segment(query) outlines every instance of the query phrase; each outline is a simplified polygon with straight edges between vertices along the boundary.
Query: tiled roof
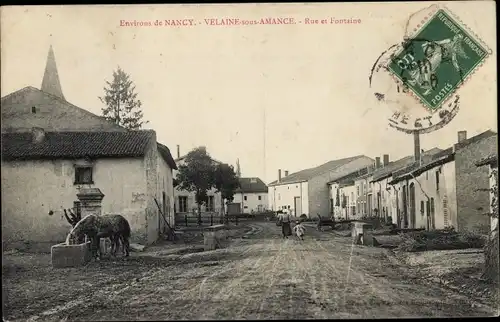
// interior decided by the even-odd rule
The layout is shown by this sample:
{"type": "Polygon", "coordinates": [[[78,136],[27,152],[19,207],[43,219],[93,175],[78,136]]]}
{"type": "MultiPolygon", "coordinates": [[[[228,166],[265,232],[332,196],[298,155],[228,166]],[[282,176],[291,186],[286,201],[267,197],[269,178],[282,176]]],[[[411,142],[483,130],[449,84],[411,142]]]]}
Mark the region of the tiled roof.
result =
{"type": "Polygon", "coordinates": [[[266,193],[268,192],[268,188],[266,184],[259,178],[239,178],[240,187],[237,191],[237,192],[250,193],[266,193]]]}
{"type": "Polygon", "coordinates": [[[176,163],[175,162],[172,156],[168,147],[158,142],[157,144],[159,152],[162,157],[167,163],[170,167],[172,169],[177,169],[176,163]]]}
{"type": "Polygon", "coordinates": [[[415,162],[406,167],[393,173],[394,178],[391,183],[392,184],[411,176],[416,176],[428,170],[445,163],[449,162],[453,160],[455,155],[455,151],[459,150],[471,144],[496,135],[496,133],[488,129],[487,131],[465,140],[462,142],[454,144],[453,146],[449,148],[432,155],[419,166],[415,162]]]}
{"type": "Polygon", "coordinates": [[[154,137],[154,131],[146,130],[140,131],[114,132],[45,132],[45,138],[39,143],[33,143],[33,134],[30,132],[6,133],[2,133],[2,160],[45,159],[77,158],[90,157],[90,158],[107,157],[139,157],[144,155],[151,141],[154,137]]]}
{"type": "Polygon", "coordinates": [[[343,165],[351,162],[357,159],[366,156],[360,155],[352,157],[335,160],[330,161],[326,163],[316,167],[307,169],[297,172],[290,174],[282,179],[278,184],[277,180],[270,183],[269,186],[279,184],[279,185],[283,184],[299,182],[303,181],[307,181],[317,176],[332,170],[343,165]]]}
{"type": "MultiPolygon", "coordinates": [[[[389,163],[388,165],[375,171],[373,175],[373,182],[379,181],[384,179],[390,176],[395,172],[404,168],[410,166],[414,163],[414,157],[415,156],[411,155],[389,163]]],[[[426,151],[421,155],[425,156],[423,157],[435,155],[436,153],[440,153],[442,150],[438,148],[434,148],[426,151]]]]}

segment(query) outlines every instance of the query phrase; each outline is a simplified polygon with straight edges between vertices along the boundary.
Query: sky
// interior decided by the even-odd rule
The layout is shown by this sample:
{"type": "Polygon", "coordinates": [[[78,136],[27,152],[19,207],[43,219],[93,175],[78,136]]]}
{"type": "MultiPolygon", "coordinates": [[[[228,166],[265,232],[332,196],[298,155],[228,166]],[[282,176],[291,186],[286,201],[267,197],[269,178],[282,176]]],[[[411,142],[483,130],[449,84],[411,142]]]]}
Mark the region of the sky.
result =
{"type": "MultiPolygon", "coordinates": [[[[158,141],[168,146],[175,158],[177,144],[182,156],[197,146],[204,146],[215,159],[235,165],[239,157],[242,176],[259,177],[267,183],[277,179],[278,169],[287,170],[291,173],[336,159],[362,154],[374,158],[388,153],[392,161],[413,153],[413,137],[389,127],[387,119],[391,114],[390,110],[376,101],[368,82],[370,70],[379,55],[390,46],[402,40],[409,16],[430,4],[417,2],[405,3],[394,2],[385,4],[377,3],[202,5],[85,6],[1,7],[1,97],[27,86],[40,88],[49,47],[53,46],[63,93],[69,102],[99,115],[103,106],[98,97],[102,95],[105,81],[112,79],[112,72],[118,65],[131,76],[143,106],[145,120],[150,121],[146,127],[156,130],[158,141]],[[291,25],[268,25],[222,26],[206,25],[205,19],[239,18],[252,19],[292,17],[299,23],[291,25]],[[120,20],[153,21],[159,19],[195,19],[197,26],[120,27],[120,20]],[[304,24],[306,18],[313,19],[362,19],[358,24],[304,24]]],[[[421,136],[421,147],[426,150],[434,147],[447,148],[457,141],[457,131],[466,130],[469,137],[490,129],[497,130],[496,65],[496,51],[487,60],[459,90],[461,105],[459,114],[444,128],[421,136]]],[[[447,8],[455,14],[491,48],[496,48],[494,1],[457,2],[447,3],[447,8]]]]}

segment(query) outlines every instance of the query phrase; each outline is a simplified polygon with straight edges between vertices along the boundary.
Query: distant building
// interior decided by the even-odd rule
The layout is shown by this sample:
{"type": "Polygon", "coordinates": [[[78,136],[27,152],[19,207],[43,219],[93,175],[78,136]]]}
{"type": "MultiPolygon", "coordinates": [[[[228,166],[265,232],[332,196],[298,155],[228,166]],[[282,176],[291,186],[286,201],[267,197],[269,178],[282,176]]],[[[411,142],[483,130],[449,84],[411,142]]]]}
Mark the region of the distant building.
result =
{"type": "Polygon", "coordinates": [[[331,161],[316,167],[304,170],[289,175],[285,170],[285,176],[281,178],[281,170],[278,171],[278,180],[269,184],[269,207],[275,211],[287,209],[292,215],[297,216],[304,214],[310,217],[319,214],[324,217],[329,216],[331,210],[330,199],[330,193],[328,183],[338,177],[365,167],[373,163],[372,159],[363,155],[331,161]]]}
{"type": "Polygon", "coordinates": [[[250,213],[261,212],[267,210],[268,206],[268,188],[266,184],[259,178],[252,177],[250,178],[239,178],[240,188],[235,192],[233,203],[238,203],[241,205],[241,209],[243,213],[250,213]]]}
{"type": "MultiPolygon", "coordinates": [[[[180,215],[179,219],[187,213],[192,213],[198,211],[198,205],[195,196],[195,192],[191,192],[186,190],[182,190],[178,185],[174,190],[175,200],[175,213],[180,215]]],[[[207,203],[201,206],[201,213],[216,213],[220,214],[223,210],[222,205],[222,199],[221,194],[214,187],[207,192],[208,198],[207,203]]],[[[178,166],[185,164],[185,156],[180,156],[179,146],[177,146],[177,158],[175,161],[178,166]]],[[[213,159],[213,165],[221,164],[223,162],[213,159]]],[[[174,178],[177,178],[178,170],[174,171],[174,178]]]]}

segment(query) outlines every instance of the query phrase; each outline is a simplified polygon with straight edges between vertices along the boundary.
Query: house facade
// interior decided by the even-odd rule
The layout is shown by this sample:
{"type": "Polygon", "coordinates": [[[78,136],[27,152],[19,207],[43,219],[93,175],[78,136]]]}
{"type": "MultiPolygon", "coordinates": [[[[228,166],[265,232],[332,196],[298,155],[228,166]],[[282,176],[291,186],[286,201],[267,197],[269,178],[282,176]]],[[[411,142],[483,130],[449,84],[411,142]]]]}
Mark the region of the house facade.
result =
{"type": "Polygon", "coordinates": [[[324,217],[330,215],[331,211],[331,190],[328,183],[338,177],[365,167],[373,163],[372,158],[361,155],[359,156],[330,161],[317,167],[304,170],[288,175],[288,173],[282,178],[280,169],[278,173],[278,180],[269,184],[269,208],[274,211],[286,209],[294,216],[299,216],[303,214],[309,217],[315,216],[319,214],[324,217]]]}
{"type": "Polygon", "coordinates": [[[155,131],[101,132],[46,132],[41,129],[35,129],[32,133],[22,132],[2,133],[2,238],[4,243],[13,247],[19,247],[26,243],[37,243],[50,248],[54,243],[64,241],[71,227],[63,215],[63,209],[74,208],[78,203],[77,194],[81,188],[99,188],[104,195],[102,202],[102,213],[117,213],[123,215],[131,225],[133,241],[149,244],[157,240],[165,225],[154,199],[165,206],[163,210],[168,219],[172,220],[170,209],[165,209],[169,199],[173,199],[172,169],[176,167],[168,151],[158,152],[155,131]]]}
{"type": "MultiPolygon", "coordinates": [[[[191,192],[186,190],[181,189],[177,186],[174,190],[175,202],[174,206],[176,215],[177,215],[178,219],[189,213],[198,212],[198,205],[195,196],[195,192],[191,192]]],[[[207,192],[208,198],[207,203],[201,206],[201,213],[215,213],[219,214],[223,211],[222,198],[221,194],[214,187],[207,192]]],[[[179,166],[185,164],[185,156],[180,157],[179,154],[179,146],[177,154],[178,158],[174,162],[179,166]]],[[[222,163],[217,160],[213,159],[214,166],[215,165],[222,163]]],[[[176,178],[179,170],[174,170],[174,178],[176,178]]]]}
{"type": "Polygon", "coordinates": [[[68,102],[63,94],[52,48],[50,48],[41,89],[29,86],[1,98],[2,132],[2,218],[6,222],[2,226],[2,233],[12,243],[33,242],[51,245],[71,228],[63,217],[62,209],[72,208],[77,203],[76,194],[81,187],[97,187],[105,194],[102,204],[102,213],[122,213],[129,219],[132,227],[132,239],[144,243],[150,243],[157,239],[158,231],[163,231],[166,217],[172,227],[174,223],[173,170],[177,168],[167,146],[156,142],[155,131],[131,131],[68,102]],[[82,175],[85,182],[80,184],[82,175]],[[46,215],[52,210],[53,216],[46,215]],[[87,182],[90,175],[93,181],[87,182]]]}
{"type": "Polygon", "coordinates": [[[241,209],[243,213],[257,213],[262,212],[268,209],[268,188],[266,184],[259,178],[251,177],[253,178],[239,178],[240,188],[236,192],[234,196],[233,203],[238,203],[241,205],[241,209]]]}
{"type": "Polygon", "coordinates": [[[496,133],[488,131],[467,139],[465,131],[459,131],[458,142],[451,147],[438,153],[419,163],[415,163],[394,173],[390,183],[397,193],[397,210],[399,214],[399,224],[403,227],[415,228],[438,229],[453,227],[459,231],[469,230],[484,231],[490,226],[489,219],[485,214],[489,206],[489,194],[483,190],[489,185],[489,176],[488,169],[476,168],[476,163],[487,154],[496,153],[496,133]]]}
{"type": "Polygon", "coordinates": [[[348,173],[345,173],[328,183],[330,192],[331,214],[338,218],[347,219],[356,219],[368,215],[368,207],[371,207],[372,200],[370,183],[371,173],[375,166],[374,162],[372,164],[348,173]]]}
{"type": "MultiPolygon", "coordinates": [[[[371,181],[373,192],[373,203],[376,210],[377,208],[378,215],[387,221],[392,219],[392,223],[397,225],[401,223],[401,219],[398,219],[401,214],[398,213],[398,207],[397,205],[399,201],[397,191],[388,183],[392,181],[393,173],[412,165],[415,161],[415,156],[409,156],[390,162],[388,154],[384,154],[382,163],[373,172],[371,181]]],[[[434,148],[426,151],[422,151],[421,157],[427,160],[431,156],[442,151],[442,149],[434,148]]]]}

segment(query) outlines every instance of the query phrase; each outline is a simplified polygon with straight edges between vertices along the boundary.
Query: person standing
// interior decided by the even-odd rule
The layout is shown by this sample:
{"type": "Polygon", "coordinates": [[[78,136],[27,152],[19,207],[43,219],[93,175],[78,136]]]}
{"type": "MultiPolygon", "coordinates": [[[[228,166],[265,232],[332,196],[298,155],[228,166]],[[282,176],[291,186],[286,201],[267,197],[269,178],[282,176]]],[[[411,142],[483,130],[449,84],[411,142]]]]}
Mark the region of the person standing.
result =
{"type": "Polygon", "coordinates": [[[283,238],[287,238],[292,235],[291,222],[290,216],[287,210],[285,210],[281,216],[281,222],[283,238]]]}

